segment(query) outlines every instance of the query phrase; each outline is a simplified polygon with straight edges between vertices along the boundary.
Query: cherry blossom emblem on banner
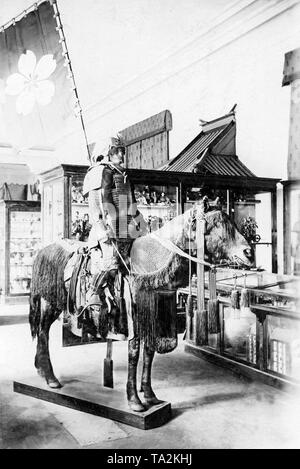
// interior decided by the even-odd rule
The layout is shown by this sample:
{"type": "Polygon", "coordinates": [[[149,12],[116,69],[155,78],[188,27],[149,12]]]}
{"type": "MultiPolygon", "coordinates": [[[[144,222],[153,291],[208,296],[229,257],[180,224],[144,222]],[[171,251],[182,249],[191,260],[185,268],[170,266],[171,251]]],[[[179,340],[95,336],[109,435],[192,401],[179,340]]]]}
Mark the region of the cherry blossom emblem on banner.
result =
{"type": "Polygon", "coordinates": [[[16,112],[25,116],[29,114],[33,111],[35,104],[44,106],[50,104],[51,101],[55,93],[55,85],[53,81],[49,79],[56,68],[56,62],[52,54],[47,54],[41,57],[40,61],[37,61],[36,56],[32,51],[28,50],[23,55],[22,53],[18,61],[18,73],[14,73],[7,78],[5,91],[7,95],[16,96],[16,112]]]}

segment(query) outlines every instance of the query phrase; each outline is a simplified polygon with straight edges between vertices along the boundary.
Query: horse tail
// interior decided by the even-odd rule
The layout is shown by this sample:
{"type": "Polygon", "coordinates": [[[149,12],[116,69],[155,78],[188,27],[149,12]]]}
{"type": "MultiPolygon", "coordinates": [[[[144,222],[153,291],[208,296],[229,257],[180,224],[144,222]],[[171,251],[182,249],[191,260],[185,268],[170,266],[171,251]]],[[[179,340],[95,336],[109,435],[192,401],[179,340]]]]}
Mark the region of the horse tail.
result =
{"type": "Polygon", "coordinates": [[[29,301],[29,321],[31,332],[32,339],[35,339],[38,333],[41,317],[41,297],[38,291],[38,283],[39,270],[37,267],[37,259],[40,254],[41,251],[38,251],[38,255],[34,259],[32,267],[32,273],[30,294],[29,301]]]}
{"type": "Polygon", "coordinates": [[[29,323],[30,323],[32,337],[35,338],[39,329],[41,318],[41,300],[42,298],[49,303],[51,312],[62,312],[66,307],[67,295],[64,283],[64,271],[67,263],[72,254],[56,242],[39,250],[33,262],[30,297],[29,323]]]}

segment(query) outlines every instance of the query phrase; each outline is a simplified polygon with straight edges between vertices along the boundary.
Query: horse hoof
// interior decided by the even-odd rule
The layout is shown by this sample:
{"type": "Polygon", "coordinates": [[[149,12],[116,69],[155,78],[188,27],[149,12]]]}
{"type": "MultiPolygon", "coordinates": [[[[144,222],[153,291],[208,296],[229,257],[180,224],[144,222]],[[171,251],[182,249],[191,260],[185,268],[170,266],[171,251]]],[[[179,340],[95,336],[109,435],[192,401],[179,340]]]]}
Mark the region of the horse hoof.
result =
{"type": "Polygon", "coordinates": [[[131,410],[135,412],[143,412],[145,411],[145,407],[141,404],[143,403],[132,402],[128,402],[130,410],[131,410]]]}
{"type": "Polygon", "coordinates": [[[62,386],[58,380],[54,380],[56,381],[50,381],[48,382],[48,386],[52,389],[58,389],[62,387],[62,386]]]}
{"type": "Polygon", "coordinates": [[[160,402],[163,402],[155,397],[150,397],[152,398],[145,398],[145,401],[147,405],[152,406],[162,403],[160,402]]]}

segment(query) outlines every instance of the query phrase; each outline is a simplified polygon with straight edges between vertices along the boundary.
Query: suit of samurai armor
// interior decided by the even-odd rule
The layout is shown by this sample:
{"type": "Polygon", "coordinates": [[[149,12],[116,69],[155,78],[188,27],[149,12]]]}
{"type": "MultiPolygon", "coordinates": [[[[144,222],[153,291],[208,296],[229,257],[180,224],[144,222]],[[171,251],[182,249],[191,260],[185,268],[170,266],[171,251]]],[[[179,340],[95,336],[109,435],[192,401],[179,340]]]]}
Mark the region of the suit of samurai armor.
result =
{"type": "Polygon", "coordinates": [[[91,253],[91,262],[92,286],[87,296],[90,304],[97,303],[98,298],[97,291],[105,282],[109,276],[114,277],[117,271],[125,268],[123,261],[126,261],[132,241],[145,233],[145,222],[137,210],[133,188],[122,165],[125,149],[119,139],[112,139],[113,144],[109,148],[108,157],[98,161],[90,167],[84,180],[83,193],[89,195],[89,215],[92,226],[88,242],[91,253]]]}

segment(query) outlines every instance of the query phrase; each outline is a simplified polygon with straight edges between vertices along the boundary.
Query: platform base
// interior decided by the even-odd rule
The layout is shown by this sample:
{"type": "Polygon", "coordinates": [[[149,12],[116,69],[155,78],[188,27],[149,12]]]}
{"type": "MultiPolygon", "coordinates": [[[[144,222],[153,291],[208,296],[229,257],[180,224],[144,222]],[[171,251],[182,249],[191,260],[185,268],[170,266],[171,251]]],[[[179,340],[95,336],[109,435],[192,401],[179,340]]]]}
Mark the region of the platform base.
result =
{"type": "Polygon", "coordinates": [[[171,404],[163,401],[157,405],[153,406],[142,412],[134,412],[129,409],[125,394],[119,390],[105,388],[93,383],[77,380],[67,383],[62,389],[51,389],[41,383],[40,378],[36,377],[22,382],[14,382],[13,387],[14,391],[22,394],[50,402],[59,405],[106,418],[116,421],[144,430],[159,427],[171,419],[171,404]]]}

